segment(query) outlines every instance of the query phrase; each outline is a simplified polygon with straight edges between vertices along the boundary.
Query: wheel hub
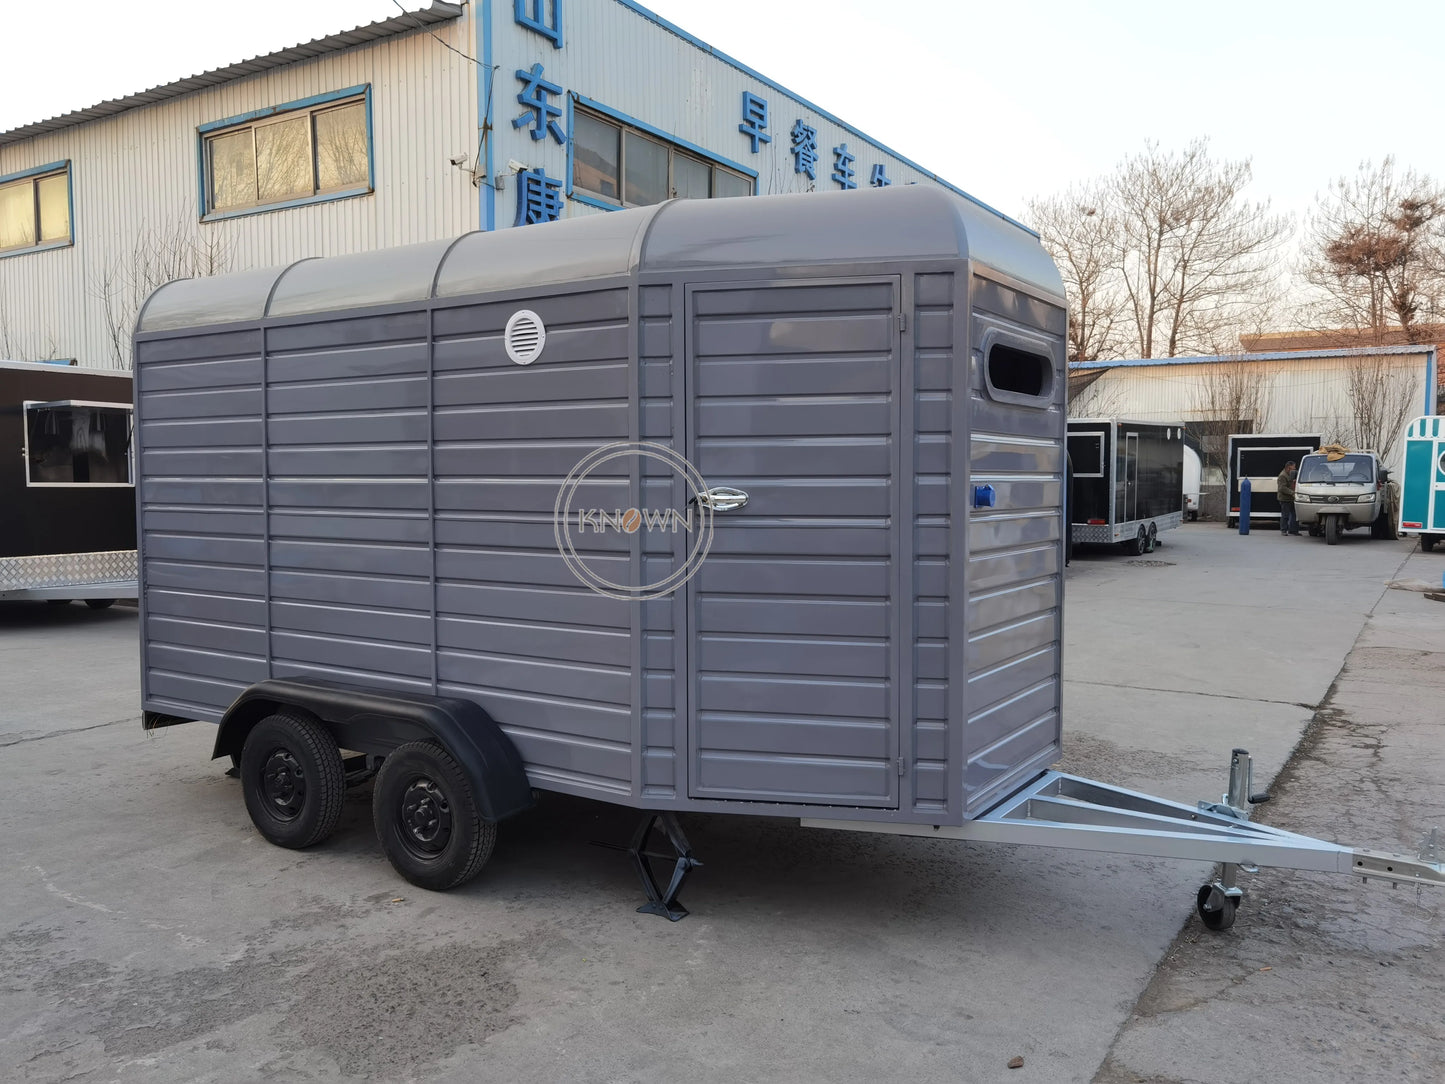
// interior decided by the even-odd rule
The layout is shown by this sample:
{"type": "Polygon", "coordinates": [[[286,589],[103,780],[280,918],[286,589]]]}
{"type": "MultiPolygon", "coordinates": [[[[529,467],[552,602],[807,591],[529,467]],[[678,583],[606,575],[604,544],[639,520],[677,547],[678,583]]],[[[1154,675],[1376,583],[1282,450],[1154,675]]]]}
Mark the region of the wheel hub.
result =
{"type": "Polygon", "coordinates": [[[289,749],[277,748],[270,753],[262,767],[262,790],[273,814],[284,820],[290,820],[299,815],[305,803],[306,791],[306,782],[303,770],[295,755],[289,749]]]}
{"type": "Polygon", "coordinates": [[[427,778],[419,777],[411,782],[403,794],[400,804],[399,817],[402,839],[409,849],[423,856],[435,856],[447,846],[452,830],[452,818],[449,802],[435,782],[427,778]]]}

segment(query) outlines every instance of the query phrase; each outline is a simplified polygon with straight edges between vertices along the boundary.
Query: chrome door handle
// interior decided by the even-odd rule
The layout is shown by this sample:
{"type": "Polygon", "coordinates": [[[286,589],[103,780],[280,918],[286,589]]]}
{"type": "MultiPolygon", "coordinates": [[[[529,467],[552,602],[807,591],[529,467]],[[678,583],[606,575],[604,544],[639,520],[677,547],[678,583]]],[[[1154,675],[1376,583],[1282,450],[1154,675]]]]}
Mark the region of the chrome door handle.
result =
{"type": "Polygon", "coordinates": [[[749,496],[746,492],[733,487],[723,486],[715,486],[696,494],[690,499],[689,503],[696,503],[701,507],[705,507],[714,512],[727,512],[742,508],[747,504],[749,496]]]}

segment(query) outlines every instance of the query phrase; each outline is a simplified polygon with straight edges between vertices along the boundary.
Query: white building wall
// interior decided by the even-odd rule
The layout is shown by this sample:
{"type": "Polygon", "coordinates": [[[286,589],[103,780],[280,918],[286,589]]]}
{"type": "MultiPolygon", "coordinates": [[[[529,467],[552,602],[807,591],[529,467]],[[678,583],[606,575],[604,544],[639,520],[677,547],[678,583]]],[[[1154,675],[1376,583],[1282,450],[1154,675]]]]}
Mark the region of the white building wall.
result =
{"type": "MultiPolygon", "coordinates": [[[[477,79],[472,65],[420,30],[0,147],[0,176],[67,159],[71,161],[74,245],[0,258],[0,348],[24,360],[75,358],[81,365],[104,366],[116,363],[99,294],[107,275],[129,274],[136,264],[135,248],[176,241],[218,248],[229,271],[284,264],[304,257],[333,255],[454,236],[479,227],[479,195],[468,173],[449,164],[452,155],[475,153],[477,79]],[[208,222],[200,222],[197,127],[208,123],[364,84],[371,85],[374,193],[208,222]]],[[[473,31],[469,14],[431,29],[456,48],[470,51],[473,31]]],[[[137,301],[127,289],[123,306],[132,317],[137,301]]]]}
{"type": "MultiPolygon", "coordinates": [[[[527,129],[514,128],[511,120],[527,111],[516,99],[524,86],[515,73],[541,62],[546,80],[561,86],[566,97],[589,99],[651,128],[675,142],[689,144],[757,176],[757,194],[835,190],[833,148],[845,143],[853,156],[856,187],[868,187],[872,166],[883,163],[891,183],[945,183],[761,76],[743,68],[621,0],[572,0],[564,5],[563,48],[516,22],[511,0],[492,0],[492,59],[497,66],[493,96],[493,174],[503,174],[504,189],[494,194],[496,226],[510,226],[516,219],[516,192],[505,166],[511,159],[567,183],[567,148],[550,137],[534,142],[527,129]],[[739,131],[744,90],[768,101],[770,141],[753,153],[751,138],[739,131]],[[818,158],[815,181],[796,171],[790,132],[798,118],[817,130],[818,158]]],[[[569,200],[565,215],[590,214],[594,208],[578,200],[569,200]]],[[[570,140],[566,101],[560,124],[570,140]]],[[[551,0],[544,0],[544,11],[551,12],[551,0]]]]}
{"type": "MultiPolygon", "coordinates": [[[[1390,395],[1405,409],[1400,431],[1415,417],[1427,412],[1427,388],[1433,389],[1433,353],[1414,352],[1397,354],[1362,354],[1347,356],[1309,355],[1194,363],[1173,360],[1152,364],[1130,364],[1109,368],[1070,402],[1069,412],[1072,417],[1114,417],[1157,422],[1223,420],[1218,409],[1219,393],[1232,372],[1259,373],[1262,409],[1251,420],[1255,432],[1321,433],[1327,441],[1349,442],[1354,395],[1349,373],[1361,365],[1376,367],[1386,376],[1390,395]]],[[[1403,448],[1397,438],[1389,449],[1390,458],[1398,460],[1403,448]]]]}
{"type": "MultiPolygon", "coordinates": [[[[475,0],[453,21],[353,48],[0,147],[0,177],[55,162],[71,161],[74,245],[0,257],[0,352],[21,360],[74,359],[87,366],[129,365],[129,328],[147,290],[126,282],[146,250],[177,243],[220,254],[220,270],[238,271],[325,256],[453,237],[470,230],[511,227],[517,218],[517,180],[508,162],[539,168],[568,188],[571,101],[587,99],[637,125],[755,177],[758,194],[835,189],[833,147],[848,144],[857,188],[868,187],[873,165],[883,164],[891,183],[948,184],[734,61],[730,61],[628,0],[569,0],[563,6],[563,48],[517,22],[512,0],[475,0]],[[198,127],[364,84],[371,86],[374,187],[372,194],[201,222],[198,127]],[[542,63],[544,79],[561,86],[563,142],[534,139],[511,120],[528,112],[516,99],[524,86],[515,72],[542,63]],[[740,130],[744,90],[768,101],[768,141],[758,147],[740,130]],[[789,132],[799,118],[817,130],[816,179],[798,172],[789,132]],[[477,165],[474,174],[449,162],[462,154],[477,165]],[[100,298],[108,279],[117,302],[108,305],[100,298]],[[482,123],[490,94],[490,126],[482,123]],[[445,47],[432,33],[476,62],[445,47]]],[[[563,215],[605,213],[581,198],[566,200],[563,215]]]]}

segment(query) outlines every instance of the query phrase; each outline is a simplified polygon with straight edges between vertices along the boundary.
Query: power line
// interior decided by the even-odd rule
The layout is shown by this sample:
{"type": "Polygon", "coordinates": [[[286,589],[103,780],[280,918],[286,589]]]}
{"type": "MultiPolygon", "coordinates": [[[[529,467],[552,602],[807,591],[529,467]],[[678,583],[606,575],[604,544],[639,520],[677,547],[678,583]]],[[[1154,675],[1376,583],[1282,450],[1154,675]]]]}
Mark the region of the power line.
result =
{"type": "Polygon", "coordinates": [[[400,0],[391,0],[418,28],[426,32],[446,48],[473,64],[480,64],[477,60],[463,51],[455,47],[443,39],[418,19],[415,14],[404,7],[400,0]]]}

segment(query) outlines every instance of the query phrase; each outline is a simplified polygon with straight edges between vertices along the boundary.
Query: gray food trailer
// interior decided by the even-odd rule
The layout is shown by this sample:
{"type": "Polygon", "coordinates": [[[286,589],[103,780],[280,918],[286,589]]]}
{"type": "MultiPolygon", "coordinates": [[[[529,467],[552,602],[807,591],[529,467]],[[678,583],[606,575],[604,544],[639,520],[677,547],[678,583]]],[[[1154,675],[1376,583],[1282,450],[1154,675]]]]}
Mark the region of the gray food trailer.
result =
{"type": "Polygon", "coordinates": [[[1281,512],[1276,492],[1277,479],[1288,461],[1299,463],[1303,456],[1316,451],[1323,441],[1319,434],[1265,434],[1239,433],[1228,436],[1227,497],[1227,527],[1238,526],[1242,480],[1248,478],[1251,484],[1251,520],[1262,520],[1278,524],[1281,512]]]}
{"type": "Polygon", "coordinates": [[[1184,508],[1183,471],[1184,447],[1182,423],[1163,424],[1102,418],[1069,419],[1067,423],[1067,446],[1074,473],[1074,503],[1069,514],[1074,543],[1117,543],[1136,556],[1153,550],[1161,532],[1182,525],[1184,508]]]}
{"type": "Polygon", "coordinates": [[[0,522],[0,602],[85,600],[92,608],[105,608],[117,599],[136,597],[135,504],[131,442],[132,379],[129,372],[83,368],[51,363],[0,361],[0,522]]]}
{"type": "Polygon", "coordinates": [[[527,810],[539,790],[583,796],[640,810],[630,850],[653,912],[679,918],[678,889],[696,861],[676,816],[687,811],[797,817],[803,825],[1218,860],[1232,865],[1197,897],[1201,915],[1215,928],[1234,920],[1237,862],[1362,872],[1405,881],[1445,880],[1439,865],[1373,855],[1248,823],[1248,755],[1236,752],[1228,801],[1187,807],[1048,770],[1060,753],[1065,301],[1059,276],[1033,234],[984,207],[931,187],[899,186],[883,190],[687,201],[164,286],[144,306],[136,336],[144,727],[217,722],[216,757],[231,757],[253,822],[275,844],[308,847],[337,827],[344,788],[374,772],[373,821],[387,858],[413,884],[443,890],[473,877],[489,857],[498,822],[527,810]],[[660,882],[650,865],[659,845],[671,866],[660,882]]]}

